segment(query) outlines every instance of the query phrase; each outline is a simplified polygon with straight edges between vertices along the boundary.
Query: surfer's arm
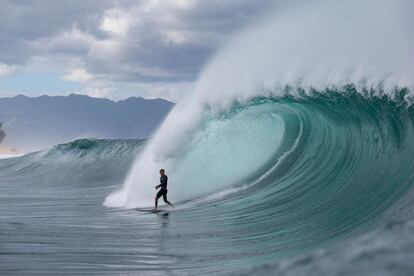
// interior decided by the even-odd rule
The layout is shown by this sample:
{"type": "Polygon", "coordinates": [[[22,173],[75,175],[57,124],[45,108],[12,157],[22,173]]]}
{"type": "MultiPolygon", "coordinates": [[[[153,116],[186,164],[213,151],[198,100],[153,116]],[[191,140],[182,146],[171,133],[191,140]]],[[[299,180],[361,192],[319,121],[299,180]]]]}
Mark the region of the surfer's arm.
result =
{"type": "Polygon", "coordinates": [[[160,184],[156,186],[155,185],[155,189],[156,189],[160,188],[161,184],[160,184]]]}

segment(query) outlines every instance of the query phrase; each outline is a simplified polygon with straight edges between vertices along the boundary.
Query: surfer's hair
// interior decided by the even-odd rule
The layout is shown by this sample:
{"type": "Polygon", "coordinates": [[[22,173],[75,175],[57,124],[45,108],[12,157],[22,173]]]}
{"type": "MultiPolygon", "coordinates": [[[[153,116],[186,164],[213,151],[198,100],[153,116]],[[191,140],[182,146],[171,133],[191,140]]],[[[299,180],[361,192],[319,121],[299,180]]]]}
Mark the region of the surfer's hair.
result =
{"type": "Polygon", "coordinates": [[[165,170],[164,169],[160,169],[160,172],[164,172],[165,174],[165,170]]]}

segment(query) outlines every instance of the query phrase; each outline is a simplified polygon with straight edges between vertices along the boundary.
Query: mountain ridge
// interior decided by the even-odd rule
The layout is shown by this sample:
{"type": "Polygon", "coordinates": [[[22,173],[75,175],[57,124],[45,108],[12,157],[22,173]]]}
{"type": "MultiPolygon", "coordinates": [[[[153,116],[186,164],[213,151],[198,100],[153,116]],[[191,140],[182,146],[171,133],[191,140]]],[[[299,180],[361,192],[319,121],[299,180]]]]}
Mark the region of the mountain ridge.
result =
{"type": "Polygon", "coordinates": [[[139,97],[130,97],[123,100],[115,101],[104,98],[96,98],[85,95],[72,94],[65,96],[52,96],[46,95],[35,97],[30,97],[23,95],[0,98],[0,122],[3,122],[3,128],[6,134],[3,144],[10,147],[14,147],[25,151],[38,150],[62,143],[81,138],[106,138],[110,139],[133,138],[147,138],[156,130],[174,105],[175,104],[163,99],[146,99],[139,97]]]}

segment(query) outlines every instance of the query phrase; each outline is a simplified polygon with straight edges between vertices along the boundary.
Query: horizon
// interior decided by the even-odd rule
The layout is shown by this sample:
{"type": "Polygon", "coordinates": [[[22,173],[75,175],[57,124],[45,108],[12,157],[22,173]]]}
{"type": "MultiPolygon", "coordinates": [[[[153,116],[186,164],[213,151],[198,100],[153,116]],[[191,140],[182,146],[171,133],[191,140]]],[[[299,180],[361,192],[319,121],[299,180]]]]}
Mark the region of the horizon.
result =
{"type": "Polygon", "coordinates": [[[108,100],[112,102],[116,103],[124,101],[131,99],[155,100],[161,100],[169,102],[175,104],[173,101],[158,97],[159,98],[145,98],[141,96],[129,96],[129,97],[116,100],[110,98],[94,96],[85,94],[71,93],[70,94],[64,95],[51,95],[47,94],[37,95],[32,95],[34,96],[23,94],[18,94],[11,96],[0,96],[0,99],[10,99],[19,97],[23,97],[31,99],[35,99],[44,97],[48,97],[52,98],[57,97],[61,98],[73,96],[88,97],[86,98],[97,99],[108,100]]]}

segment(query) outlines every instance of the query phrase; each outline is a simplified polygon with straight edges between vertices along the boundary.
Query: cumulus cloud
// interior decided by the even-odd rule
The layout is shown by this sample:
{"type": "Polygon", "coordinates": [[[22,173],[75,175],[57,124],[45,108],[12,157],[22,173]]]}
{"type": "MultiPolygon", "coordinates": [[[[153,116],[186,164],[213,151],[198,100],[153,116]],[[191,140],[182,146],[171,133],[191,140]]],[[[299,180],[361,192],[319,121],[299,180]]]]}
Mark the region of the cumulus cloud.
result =
{"type": "Polygon", "coordinates": [[[124,36],[127,34],[130,27],[132,18],[129,17],[129,14],[124,12],[124,11],[117,9],[111,9],[106,11],[102,19],[100,27],[103,30],[110,33],[122,36],[124,36]]]}
{"type": "Polygon", "coordinates": [[[109,0],[105,1],[97,0],[73,1],[38,0],[26,1],[2,0],[0,14],[0,75],[10,74],[12,68],[19,66],[33,72],[37,70],[56,71],[62,74],[64,80],[85,83],[85,92],[117,98],[123,93],[119,91],[132,91],[150,96],[151,86],[155,96],[165,92],[166,97],[181,97],[182,93],[178,87],[190,87],[212,54],[230,35],[256,19],[274,5],[274,1],[268,0],[253,1],[247,0],[221,1],[185,0],[171,0],[167,1],[155,0],[109,0]],[[53,68],[47,68],[48,64],[53,64],[53,68]],[[175,89],[165,89],[170,86],[175,89]],[[39,66],[40,59],[43,65],[39,66]]]}
{"type": "Polygon", "coordinates": [[[6,64],[0,63],[0,77],[3,77],[11,74],[15,72],[16,71],[16,67],[15,66],[11,66],[6,64]]]}
{"type": "Polygon", "coordinates": [[[73,70],[68,74],[63,76],[63,79],[67,81],[73,82],[77,82],[84,83],[89,81],[93,79],[93,76],[84,69],[82,68],[78,68],[73,70]]]}

